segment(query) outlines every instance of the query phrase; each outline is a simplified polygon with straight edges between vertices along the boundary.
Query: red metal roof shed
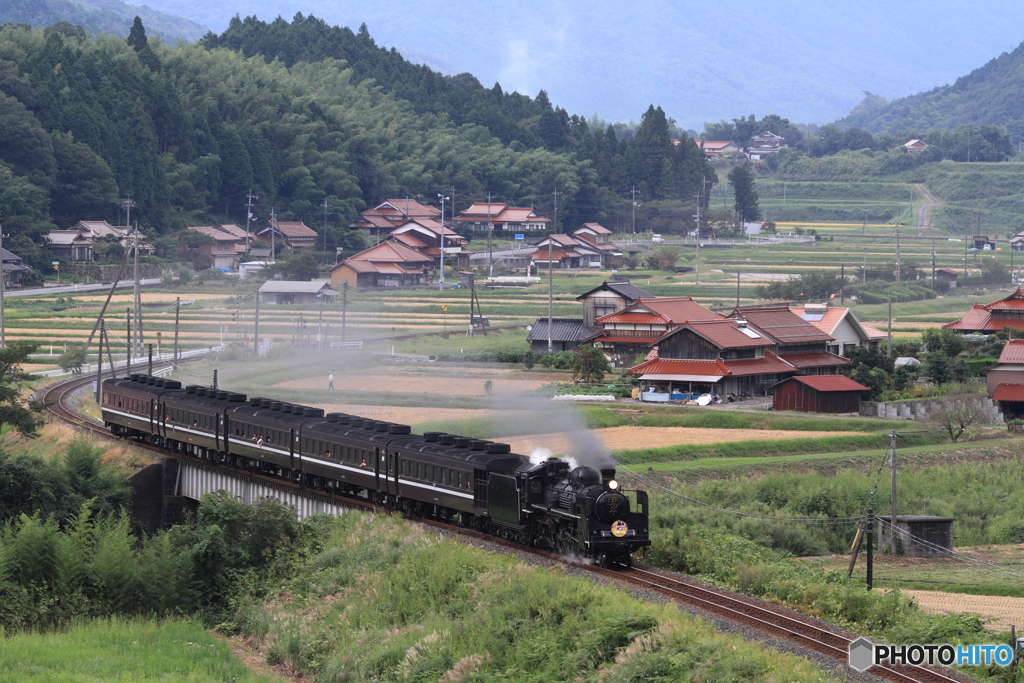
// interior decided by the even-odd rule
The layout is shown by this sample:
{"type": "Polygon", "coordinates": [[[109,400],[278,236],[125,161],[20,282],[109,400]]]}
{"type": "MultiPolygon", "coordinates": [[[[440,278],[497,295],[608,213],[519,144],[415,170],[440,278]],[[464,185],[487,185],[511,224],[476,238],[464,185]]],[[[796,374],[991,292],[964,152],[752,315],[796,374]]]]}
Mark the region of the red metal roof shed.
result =
{"type": "Polygon", "coordinates": [[[773,392],[773,410],[790,410],[802,412],[837,413],[859,413],[861,392],[869,388],[841,375],[822,375],[820,376],[797,376],[789,378],[775,385],[773,392]]]}

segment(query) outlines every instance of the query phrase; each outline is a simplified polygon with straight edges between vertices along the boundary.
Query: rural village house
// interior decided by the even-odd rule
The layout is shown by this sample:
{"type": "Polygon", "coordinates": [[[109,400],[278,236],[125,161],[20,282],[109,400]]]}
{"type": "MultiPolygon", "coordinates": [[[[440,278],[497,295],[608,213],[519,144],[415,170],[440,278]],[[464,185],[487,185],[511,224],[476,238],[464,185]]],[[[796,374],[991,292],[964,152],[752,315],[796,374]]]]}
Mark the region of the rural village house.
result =
{"type": "Polygon", "coordinates": [[[441,264],[440,257],[443,231],[443,245],[445,257],[445,265],[460,268],[469,267],[469,257],[473,252],[465,247],[467,240],[457,233],[431,219],[422,217],[408,220],[392,230],[390,234],[392,240],[399,242],[409,248],[431,257],[435,267],[439,269],[441,264]]]}
{"type": "Polygon", "coordinates": [[[386,240],[343,261],[330,270],[331,285],[338,286],[344,283],[354,287],[365,288],[388,287],[404,287],[425,284],[427,280],[427,269],[434,264],[434,258],[409,247],[396,240],[386,240]]]}
{"type": "Polygon", "coordinates": [[[187,230],[194,231],[206,235],[214,240],[214,244],[203,244],[198,247],[198,255],[210,258],[211,267],[223,270],[237,270],[239,262],[239,257],[245,253],[247,237],[246,231],[235,225],[224,224],[217,226],[206,226],[188,227],[187,230]]]}
{"type": "Polygon", "coordinates": [[[461,212],[453,219],[461,224],[468,227],[475,231],[488,231],[490,224],[492,231],[526,232],[531,231],[546,230],[551,222],[551,219],[541,216],[533,208],[511,207],[505,203],[485,202],[477,202],[461,212]]]}
{"type": "Polygon", "coordinates": [[[405,199],[388,199],[374,208],[360,212],[360,218],[349,225],[350,229],[358,229],[368,237],[380,237],[388,235],[395,229],[414,219],[425,219],[433,221],[443,218],[439,209],[407,198],[405,199]]]}
{"type": "Polygon", "coordinates": [[[743,307],[734,309],[731,317],[746,320],[765,334],[776,343],[775,352],[784,360],[799,369],[799,374],[810,375],[836,374],[840,368],[844,368],[850,366],[850,361],[827,350],[828,345],[836,341],[833,337],[799,316],[784,305],[775,306],[743,307]]]}
{"type": "Polygon", "coordinates": [[[4,248],[0,257],[2,260],[2,269],[5,286],[20,286],[23,273],[33,269],[23,264],[23,258],[4,248]]]}
{"type": "Polygon", "coordinates": [[[764,159],[769,156],[778,154],[779,150],[786,146],[782,137],[767,131],[760,135],[754,136],[752,140],[752,144],[747,148],[747,154],[748,158],[755,161],[764,159]]]}
{"type": "Polygon", "coordinates": [[[837,355],[846,357],[848,349],[852,347],[877,348],[880,342],[887,337],[886,333],[875,328],[862,324],[849,307],[832,307],[825,304],[807,304],[803,306],[790,306],[790,310],[799,317],[833,338],[833,342],[828,343],[826,350],[837,355]]]}
{"type": "Polygon", "coordinates": [[[1024,339],[1012,339],[1007,341],[1002,350],[997,364],[988,368],[986,376],[986,384],[989,395],[997,402],[1006,420],[1024,417],[1024,339]]]}
{"type": "Polygon", "coordinates": [[[1011,327],[1019,330],[1024,329],[1024,292],[1019,288],[1003,299],[987,304],[975,304],[962,319],[943,325],[943,329],[951,329],[963,334],[976,333],[987,334],[1000,331],[1005,327],[1011,327]]]}
{"type": "MultiPolygon", "coordinates": [[[[582,342],[593,336],[597,330],[584,326],[582,319],[552,317],[551,322],[552,351],[557,352],[575,349],[582,342]]],[[[548,329],[548,317],[540,317],[530,327],[527,337],[527,341],[534,352],[541,353],[547,353],[548,329]]]]}
{"type": "Polygon", "coordinates": [[[275,243],[278,250],[284,247],[292,249],[316,246],[319,234],[300,221],[279,221],[261,230],[258,234],[264,241],[275,243]]]}
{"type": "MultiPolygon", "coordinates": [[[[319,301],[318,296],[330,297],[337,296],[337,292],[332,289],[327,283],[323,282],[267,280],[257,291],[262,297],[262,302],[269,305],[282,304],[314,304],[319,301]]],[[[329,298],[324,301],[329,302],[329,298]]]]}
{"type": "Polygon", "coordinates": [[[638,375],[641,381],[641,398],[646,401],[688,400],[705,393],[714,393],[724,396],[751,397],[765,394],[777,382],[798,372],[798,368],[773,353],[777,343],[743,319],[722,318],[717,320],[694,321],[675,328],[657,341],[658,352],[644,362],[627,370],[631,374],[638,375]]]}
{"type": "MultiPolygon", "coordinates": [[[[128,249],[129,245],[128,235],[131,230],[130,226],[112,226],[105,221],[83,221],[77,223],[67,230],[50,231],[46,237],[49,248],[54,257],[73,262],[92,262],[98,257],[93,248],[99,240],[111,239],[120,244],[123,248],[128,249]]],[[[156,249],[146,242],[146,235],[139,233],[139,254],[145,256],[151,255],[156,249]]]]}
{"type": "Polygon", "coordinates": [[[722,319],[722,315],[711,311],[697,303],[688,296],[641,299],[619,311],[596,318],[593,325],[598,330],[592,341],[596,347],[602,349],[615,367],[624,367],[632,364],[638,355],[643,356],[654,343],[672,329],[689,322],[722,319]]]}
{"type": "Polygon", "coordinates": [[[584,306],[584,324],[588,327],[593,327],[595,318],[619,311],[641,299],[654,299],[654,296],[630,283],[628,280],[616,282],[603,282],[600,286],[578,296],[577,300],[582,302],[584,306]]]}

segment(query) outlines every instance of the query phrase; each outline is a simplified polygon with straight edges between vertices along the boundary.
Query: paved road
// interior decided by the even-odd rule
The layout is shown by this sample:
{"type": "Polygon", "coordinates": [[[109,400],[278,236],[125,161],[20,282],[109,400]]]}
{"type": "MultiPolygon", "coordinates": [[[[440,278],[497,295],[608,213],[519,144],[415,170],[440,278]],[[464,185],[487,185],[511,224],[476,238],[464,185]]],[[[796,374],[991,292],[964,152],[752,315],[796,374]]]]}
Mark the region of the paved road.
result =
{"type": "MultiPolygon", "coordinates": [[[[34,296],[54,294],[70,294],[103,291],[108,291],[112,283],[95,283],[93,284],[78,284],[55,286],[40,288],[9,290],[5,291],[5,297],[15,297],[34,296]]],[[[140,280],[143,286],[159,285],[161,281],[158,277],[140,280]]],[[[117,289],[133,288],[134,280],[120,280],[117,285],[117,289]]]]}
{"type": "Polygon", "coordinates": [[[917,228],[919,233],[923,232],[929,223],[928,210],[934,207],[941,206],[942,202],[933,196],[928,189],[926,185],[922,184],[915,184],[915,188],[926,197],[926,202],[921,205],[918,211],[917,224],[917,228]]]}

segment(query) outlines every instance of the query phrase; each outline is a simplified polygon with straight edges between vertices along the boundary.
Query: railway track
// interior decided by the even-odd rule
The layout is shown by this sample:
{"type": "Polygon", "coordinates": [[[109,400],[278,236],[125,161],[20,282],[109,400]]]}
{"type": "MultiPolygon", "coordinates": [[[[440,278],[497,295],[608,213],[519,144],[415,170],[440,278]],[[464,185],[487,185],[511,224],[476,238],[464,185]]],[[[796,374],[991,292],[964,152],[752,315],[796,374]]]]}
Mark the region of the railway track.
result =
{"type": "MultiPolygon", "coordinates": [[[[728,591],[707,586],[694,581],[642,567],[625,570],[612,570],[573,561],[554,553],[527,547],[489,535],[429,519],[416,518],[416,521],[444,530],[574,566],[582,570],[622,583],[627,583],[657,593],[683,605],[690,605],[772,636],[785,639],[799,646],[824,655],[843,665],[847,664],[849,644],[857,638],[834,628],[830,630],[823,628],[821,623],[789,610],[728,591]]],[[[57,419],[111,439],[117,439],[102,424],[78,414],[71,403],[75,393],[92,382],[93,377],[80,377],[52,385],[42,394],[50,413],[57,419]]],[[[874,665],[864,673],[899,683],[960,683],[973,680],[950,671],[926,666],[886,666],[874,665]]],[[[316,495],[353,509],[378,512],[386,511],[377,504],[316,490],[316,495]]],[[[299,484],[251,472],[236,472],[241,476],[252,478],[285,490],[301,492],[305,489],[299,484]]],[[[234,471],[188,455],[174,454],[178,458],[208,468],[234,471]]],[[[166,452],[151,445],[132,441],[141,448],[166,457],[166,452]]]]}

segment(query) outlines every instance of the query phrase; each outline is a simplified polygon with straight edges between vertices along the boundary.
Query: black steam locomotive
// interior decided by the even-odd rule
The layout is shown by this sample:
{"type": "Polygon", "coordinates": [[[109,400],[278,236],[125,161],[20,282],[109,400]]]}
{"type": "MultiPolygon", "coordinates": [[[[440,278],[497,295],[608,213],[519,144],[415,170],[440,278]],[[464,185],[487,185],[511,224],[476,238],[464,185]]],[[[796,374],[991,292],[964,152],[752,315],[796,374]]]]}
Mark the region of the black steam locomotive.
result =
{"type": "Polygon", "coordinates": [[[200,386],[135,373],[128,378],[103,381],[101,405],[104,422],[115,435],[143,441],[173,453],[185,454],[238,469],[278,477],[312,489],[355,497],[418,516],[443,520],[524,544],[591,559],[606,565],[630,565],[633,552],[650,544],[648,533],[648,501],[646,491],[621,491],[613,469],[573,468],[563,460],[552,458],[538,464],[510,451],[510,445],[436,432],[414,435],[409,426],[369,419],[257,397],[200,386]]]}

